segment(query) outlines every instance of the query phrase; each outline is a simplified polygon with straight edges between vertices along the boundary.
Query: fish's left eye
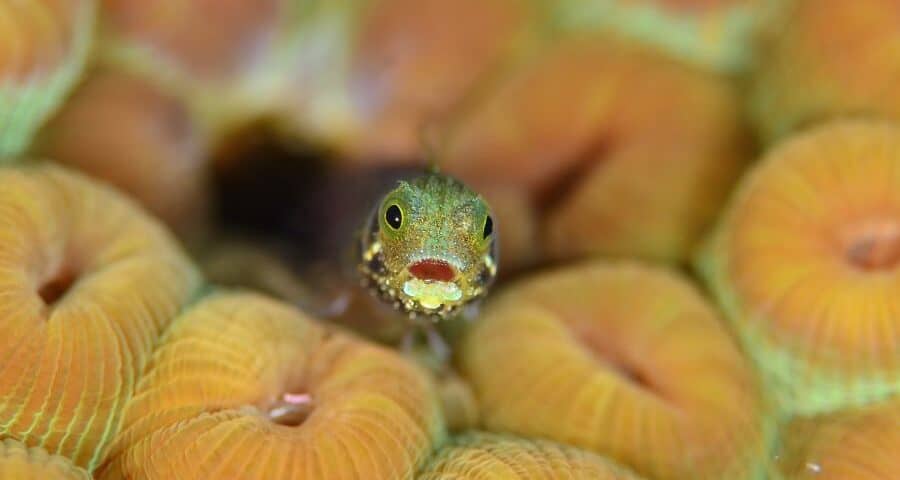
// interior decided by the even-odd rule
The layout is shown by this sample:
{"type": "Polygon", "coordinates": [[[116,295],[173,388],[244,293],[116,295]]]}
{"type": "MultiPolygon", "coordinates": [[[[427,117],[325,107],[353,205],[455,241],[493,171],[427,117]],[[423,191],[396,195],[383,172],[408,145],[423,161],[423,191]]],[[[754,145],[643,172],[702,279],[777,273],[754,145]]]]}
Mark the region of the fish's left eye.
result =
{"type": "Polygon", "coordinates": [[[492,218],[489,214],[485,220],[483,228],[483,238],[486,239],[493,233],[493,222],[492,218]]]}

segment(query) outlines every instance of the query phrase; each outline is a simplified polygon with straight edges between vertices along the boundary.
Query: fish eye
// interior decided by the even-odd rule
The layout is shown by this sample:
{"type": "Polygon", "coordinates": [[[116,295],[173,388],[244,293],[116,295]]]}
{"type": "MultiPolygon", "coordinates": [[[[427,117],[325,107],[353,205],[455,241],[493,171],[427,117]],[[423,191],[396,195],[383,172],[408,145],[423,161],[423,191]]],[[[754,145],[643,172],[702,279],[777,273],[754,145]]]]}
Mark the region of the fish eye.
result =
{"type": "Polygon", "coordinates": [[[392,204],[386,209],[385,214],[385,221],[392,229],[397,230],[402,226],[403,219],[402,212],[399,206],[395,204],[392,204]]]}
{"type": "Polygon", "coordinates": [[[485,220],[483,228],[483,238],[486,239],[493,233],[493,222],[492,218],[489,214],[485,220]]]}

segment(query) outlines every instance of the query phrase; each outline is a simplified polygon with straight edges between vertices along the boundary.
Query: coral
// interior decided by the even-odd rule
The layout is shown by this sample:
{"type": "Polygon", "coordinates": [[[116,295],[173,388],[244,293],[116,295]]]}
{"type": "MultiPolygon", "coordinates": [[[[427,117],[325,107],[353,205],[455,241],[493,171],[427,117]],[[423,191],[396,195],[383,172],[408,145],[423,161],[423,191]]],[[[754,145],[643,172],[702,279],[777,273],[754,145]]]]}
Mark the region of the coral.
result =
{"type": "Polygon", "coordinates": [[[422,151],[423,129],[445,116],[473,90],[477,91],[498,67],[519,49],[529,32],[533,13],[528,0],[375,0],[369,4],[360,25],[349,71],[349,95],[361,125],[360,149],[368,158],[406,160],[422,151]]]}
{"type": "Polygon", "coordinates": [[[207,198],[206,159],[208,155],[203,134],[193,122],[181,100],[168,94],[144,79],[124,73],[102,71],[89,76],[56,116],[45,128],[37,146],[42,155],[107,182],[134,197],[152,213],[180,233],[196,227],[198,218],[203,218],[207,198]]]}
{"type": "Polygon", "coordinates": [[[828,119],[851,115],[871,115],[900,119],[900,85],[896,80],[900,70],[900,15],[900,4],[893,0],[795,0],[786,8],[779,21],[768,26],[764,39],[766,56],[755,73],[752,95],[752,109],[757,125],[767,140],[772,143],[794,130],[828,119]]]}
{"type": "Polygon", "coordinates": [[[563,478],[574,480],[636,480],[640,478],[627,470],[603,458],[589,452],[543,440],[527,439],[506,435],[473,432],[454,438],[450,444],[443,447],[431,461],[426,469],[418,475],[417,480],[453,480],[457,479],[502,480],[553,480],[563,478]]]}
{"type": "Polygon", "coordinates": [[[90,470],[103,456],[104,448],[118,429],[121,410],[127,401],[161,331],[192,296],[200,278],[166,231],[119,195],[80,176],[55,167],[31,166],[0,170],[0,299],[0,438],[11,438],[73,459],[75,464],[90,470]]]}
{"type": "Polygon", "coordinates": [[[425,374],[395,354],[343,334],[327,332],[293,308],[252,294],[222,293],[199,302],[175,321],[165,336],[126,411],[123,430],[98,478],[197,479],[214,478],[403,479],[420,467],[444,432],[435,394],[425,374]]]}
{"type": "Polygon", "coordinates": [[[70,460],[60,456],[48,454],[45,450],[38,448],[29,448],[19,442],[10,439],[0,440],[0,478],[20,480],[90,480],[90,476],[86,471],[73,465],[70,460]]]}
{"type": "Polygon", "coordinates": [[[463,341],[458,360],[465,375],[472,383],[481,406],[483,420],[488,429],[542,437],[592,450],[629,466],[642,475],[660,479],[751,479],[769,436],[768,408],[754,372],[720,322],[715,312],[689,284],[672,273],[632,264],[586,263],[532,277],[497,296],[463,341]]]}
{"type": "MultiPolygon", "coordinates": [[[[0,0],[0,165],[0,196],[0,479],[438,479],[881,480],[900,470],[900,269],[900,0],[0,0]],[[377,190],[429,161],[473,188],[492,205],[474,240],[498,238],[502,281],[480,307],[410,334],[410,321],[351,279],[353,262],[335,255],[357,232],[377,190]],[[204,278],[162,223],[189,242],[213,278],[204,278]],[[741,179],[755,148],[753,125],[768,153],[741,179]],[[239,285],[263,290],[286,301],[228,288],[239,285]],[[697,279],[675,272],[693,259],[697,279]],[[403,353],[361,339],[401,345],[403,353]],[[445,356],[434,333],[452,348],[445,356]]],[[[429,301],[453,296],[428,282],[453,277],[450,259],[400,267],[419,278],[411,285],[429,301]]]]}
{"type": "Polygon", "coordinates": [[[737,93],[724,79],[690,68],[644,48],[605,36],[585,35],[563,39],[514,69],[491,96],[459,121],[460,127],[449,141],[442,167],[483,191],[501,185],[524,194],[541,216],[542,248],[554,259],[596,254],[626,256],[676,262],[684,260],[702,230],[707,226],[747,158],[744,131],[741,126],[737,93]]]}
{"type": "Polygon", "coordinates": [[[493,75],[533,36],[534,8],[529,0],[375,0],[355,2],[329,0],[309,9],[304,27],[306,47],[293,72],[283,116],[285,127],[292,135],[299,131],[344,152],[346,164],[409,163],[422,153],[422,139],[438,120],[442,120],[471,95],[489,85],[493,75]]]}
{"type": "Polygon", "coordinates": [[[243,0],[206,0],[147,2],[131,0],[101,0],[103,8],[103,25],[109,35],[115,37],[121,45],[150,52],[161,57],[158,62],[202,78],[220,79],[232,75],[242,74],[258,60],[259,55],[271,40],[283,2],[276,0],[251,1],[243,0]],[[196,22],[201,19],[205,22],[203,28],[198,30],[196,22]]]}
{"type": "Polygon", "coordinates": [[[471,387],[466,380],[462,378],[455,372],[451,371],[438,375],[435,381],[439,397],[441,401],[443,415],[449,431],[454,432],[462,432],[477,427],[480,420],[480,409],[471,387]]]}
{"type": "Polygon", "coordinates": [[[142,0],[100,0],[101,6],[99,47],[96,54],[98,63],[138,74],[159,83],[188,100],[191,112],[215,139],[251,122],[284,100],[278,97],[282,92],[281,63],[290,59],[289,38],[299,4],[285,0],[171,0],[147,2],[142,0]]]}
{"type": "Polygon", "coordinates": [[[862,408],[812,417],[802,417],[792,420],[782,432],[783,440],[778,454],[777,471],[778,478],[789,480],[878,480],[893,478],[900,470],[900,458],[897,454],[900,449],[900,402],[893,400],[888,403],[873,405],[862,408]]]}
{"type": "Polygon", "coordinates": [[[555,21],[564,29],[575,30],[599,30],[614,31],[709,69],[721,71],[739,71],[748,68],[754,56],[754,42],[757,32],[768,18],[775,0],[560,0],[551,2],[555,21]]]}
{"type": "Polygon", "coordinates": [[[792,139],[774,148],[741,184],[725,216],[704,251],[699,266],[749,352],[762,367],[785,408],[802,412],[815,412],[868,401],[900,391],[900,318],[897,313],[900,248],[900,128],[883,122],[848,121],[826,125],[792,139]]]}
{"type": "Polygon", "coordinates": [[[17,156],[28,146],[33,135],[62,100],[81,72],[90,42],[96,6],[92,0],[46,0],[6,1],[0,2],[0,111],[0,163],[7,157],[17,156]]]}

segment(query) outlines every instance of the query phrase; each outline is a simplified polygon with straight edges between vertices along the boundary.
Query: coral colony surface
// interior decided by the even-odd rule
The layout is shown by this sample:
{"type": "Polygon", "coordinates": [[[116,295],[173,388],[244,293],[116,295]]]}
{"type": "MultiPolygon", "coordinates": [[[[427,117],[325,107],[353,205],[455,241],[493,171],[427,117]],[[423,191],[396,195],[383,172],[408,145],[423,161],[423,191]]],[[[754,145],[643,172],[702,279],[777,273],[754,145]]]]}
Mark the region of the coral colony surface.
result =
{"type": "MultiPolygon", "coordinates": [[[[403,480],[900,480],[900,96],[900,0],[0,0],[0,479],[403,480]],[[431,334],[401,338],[409,320],[359,287],[352,244],[384,185],[394,185],[401,171],[422,172],[429,162],[478,191],[490,206],[476,225],[456,211],[441,212],[451,226],[478,228],[478,241],[498,244],[499,276],[479,308],[437,322],[431,334]]],[[[454,265],[432,261],[416,271],[452,279],[454,265]]],[[[417,278],[420,291],[437,291],[444,281],[417,278]]]]}

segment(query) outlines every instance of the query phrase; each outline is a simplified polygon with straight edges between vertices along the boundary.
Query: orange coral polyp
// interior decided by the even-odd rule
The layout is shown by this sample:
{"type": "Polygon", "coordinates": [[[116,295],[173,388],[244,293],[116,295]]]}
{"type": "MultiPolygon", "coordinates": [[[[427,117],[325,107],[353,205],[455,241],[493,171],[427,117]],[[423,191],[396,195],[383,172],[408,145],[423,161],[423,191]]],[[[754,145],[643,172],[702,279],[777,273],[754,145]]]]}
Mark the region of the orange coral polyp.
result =
{"type": "Polygon", "coordinates": [[[12,438],[73,459],[74,463],[90,470],[102,459],[105,446],[117,430],[121,412],[160,332],[194,293],[200,277],[169,235],[157,224],[120,195],[60,168],[38,167],[0,169],[0,244],[4,246],[0,258],[0,349],[0,437],[12,438]]]}
{"type": "Polygon", "coordinates": [[[193,233],[205,212],[207,197],[207,139],[191,114],[185,100],[168,92],[145,78],[108,69],[91,72],[47,126],[36,142],[36,150],[46,157],[109,183],[135,198],[147,209],[179,233],[193,233]]]}
{"type": "Polygon", "coordinates": [[[751,109],[762,135],[771,143],[799,130],[820,122],[850,116],[866,115],[900,120],[900,89],[896,80],[900,72],[900,60],[895,52],[900,42],[900,5],[894,0],[796,0],[784,3],[784,11],[779,20],[768,26],[762,46],[767,56],[754,73],[751,109]]]}
{"type": "Polygon", "coordinates": [[[252,294],[217,294],[198,303],[177,320],[164,339],[126,412],[125,425],[107,464],[101,469],[100,478],[219,478],[388,479],[405,478],[420,467],[444,433],[436,395],[424,373],[391,352],[339,333],[329,333],[293,308],[252,294]],[[285,407],[298,407],[284,417],[285,407]]]}
{"type": "Polygon", "coordinates": [[[480,402],[483,421],[489,430],[544,437],[595,451],[622,463],[651,478],[668,479],[752,479],[757,467],[753,462],[763,454],[770,428],[767,407],[757,376],[713,311],[689,284],[673,274],[637,265],[588,263],[533,277],[497,296],[464,340],[460,354],[461,367],[473,385],[480,402]]]}
{"type": "Polygon", "coordinates": [[[449,117],[454,106],[465,101],[470,92],[480,89],[527,37],[535,17],[535,7],[523,0],[374,0],[364,7],[350,68],[349,97],[359,118],[359,144],[352,146],[359,155],[358,161],[369,161],[373,158],[407,160],[420,154],[422,147],[422,128],[449,117]]]}
{"type": "Polygon", "coordinates": [[[205,79],[228,81],[229,76],[240,74],[259,60],[259,53],[265,51],[274,36],[273,30],[277,27],[279,14],[284,14],[285,2],[278,0],[195,0],[190,1],[170,0],[149,2],[130,0],[100,0],[103,5],[106,30],[115,35],[118,42],[127,43],[152,51],[180,69],[205,79]]]}
{"type": "Polygon", "coordinates": [[[540,236],[531,247],[557,260],[593,255],[642,258],[672,262],[684,261],[705,227],[713,220],[715,208],[726,196],[747,158],[737,91],[722,78],[684,65],[651,49],[607,35],[581,34],[560,39],[510,68],[490,96],[461,112],[441,163],[442,168],[485,191],[502,186],[519,194],[540,219],[540,236]]]}
{"type": "Polygon", "coordinates": [[[808,413],[876,399],[900,391],[900,317],[897,313],[900,243],[900,176],[900,129],[888,123],[861,120],[832,123],[800,135],[775,148],[740,186],[727,214],[702,255],[701,267],[751,354],[762,364],[786,408],[808,413]]]}

